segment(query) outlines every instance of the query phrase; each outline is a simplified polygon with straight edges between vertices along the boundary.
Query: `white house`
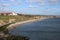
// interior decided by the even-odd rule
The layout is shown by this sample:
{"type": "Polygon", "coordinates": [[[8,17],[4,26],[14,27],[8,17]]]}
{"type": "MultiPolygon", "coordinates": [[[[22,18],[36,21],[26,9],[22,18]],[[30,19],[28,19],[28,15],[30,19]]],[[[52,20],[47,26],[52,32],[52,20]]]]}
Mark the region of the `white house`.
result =
{"type": "Polygon", "coordinates": [[[0,13],[0,15],[17,15],[17,13],[13,12],[4,12],[0,13]]]}
{"type": "Polygon", "coordinates": [[[17,15],[17,13],[13,12],[12,11],[12,15],[17,15]]]}
{"type": "Polygon", "coordinates": [[[13,12],[12,12],[8,15],[17,15],[17,13],[13,12]]]}

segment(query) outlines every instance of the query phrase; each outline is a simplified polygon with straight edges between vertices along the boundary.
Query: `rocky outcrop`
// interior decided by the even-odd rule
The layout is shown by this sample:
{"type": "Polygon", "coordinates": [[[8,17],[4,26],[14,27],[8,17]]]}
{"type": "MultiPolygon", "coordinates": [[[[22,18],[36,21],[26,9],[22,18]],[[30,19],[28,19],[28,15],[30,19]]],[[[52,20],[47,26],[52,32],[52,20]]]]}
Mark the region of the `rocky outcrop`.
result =
{"type": "Polygon", "coordinates": [[[4,24],[6,23],[2,20],[0,20],[0,26],[4,24]]]}

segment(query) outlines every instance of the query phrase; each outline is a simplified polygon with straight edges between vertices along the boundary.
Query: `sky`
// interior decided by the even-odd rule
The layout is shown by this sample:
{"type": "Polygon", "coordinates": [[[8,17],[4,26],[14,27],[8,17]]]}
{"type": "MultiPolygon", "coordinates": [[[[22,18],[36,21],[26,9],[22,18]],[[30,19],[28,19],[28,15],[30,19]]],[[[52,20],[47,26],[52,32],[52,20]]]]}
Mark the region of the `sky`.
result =
{"type": "Polygon", "coordinates": [[[60,15],[60,0],[0,0],[0,12],[13,12],[25,14],[40,15],[60,15]]]}

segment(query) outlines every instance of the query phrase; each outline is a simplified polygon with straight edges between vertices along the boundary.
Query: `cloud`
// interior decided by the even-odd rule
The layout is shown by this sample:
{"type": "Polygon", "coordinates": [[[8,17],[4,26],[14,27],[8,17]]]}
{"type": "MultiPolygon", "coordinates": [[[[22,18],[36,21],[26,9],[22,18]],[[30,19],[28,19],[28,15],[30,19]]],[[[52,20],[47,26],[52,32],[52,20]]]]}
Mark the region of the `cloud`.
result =
{"type": "Polygon", "coordinates": [[[1,7],[0,10],[2,9],[1,7]]]}
{"type": "Polygon", "coordinates": [[[2,3],[2,7],[3,5],[4,7],[9,5],[6,3],[2,3]]]}
{"type": "Polygon", "coordinates": [[[22,4],[19,2],[16,3],[11,4],[14,6],[16,6],[22,4]]]}
{"type": "Polygon", "coordinates": [[[53,9],[49,8],[46,8],[45,12],[46,11],[51,11],[53,9]]]}
{"type": "Polygon", "coordinates": [[[21,13],[25,13],[29,14],[30,12],[30,14],[37,13],[39,12],[39,8],[37,7],[30,6],[32,7],[25,8],[21,10],[21,13]]]}
{"type": "Polygon", "coordinates": [[[14,2],[16,0],[9,0],[10,2],[14,2]]]}
{"type": "Polygon", "coordinates": [[[0,11],[1,12],[9,12],[13,9],[11,9],[7,7],[8,8],[2,8],[1,6],[0,11]]]}
{"type": "Polygon", "coordinates": [[[45,0],[26,0],[26,3],[29,4],[38,3],[40,5],[45,5],[45,0]]]}
{"type": "Polygon", "coordinates": [[[36,8],[40,6],[32,5],[28,5],[29,8],[36,8]]]}
{"type": "Polygon", "coordinates": [[[26,0],[26,2],[43,2],[45,0],[26,0]]]}
{"type": "Polygon", "coordinates": [[[0,8],[0,12],[4,11],[2,10],[4,9],[0,8]]]}
{"type": "Polygon", "coordinates": [[[50,4],[54,4],[52,5],[57,4],[58,0],[49,0],[50,4]]]}
{"type": "Polygon", "coordinates": [[[50,2],[54,2],[53,3],[57,2],[57,0],[50,0],[50,2]]]}
{"type": "Polygon", "coordinates": [[[19,5],[23,2],[21,0],[17,0],[14,2],[12,2],[12,5],[15,6],[19,5]]]}
{"type": "Polygon", "coordinates": [[[16,6],[19,4],[15,3],[11,5],[16,6]]]}
{"type": "Polygon", "coordinates": [[[48,8],[43,11],[42,12],[42,13],[47,14],[54,14],[60,12],[60,8],[48,8]]]}

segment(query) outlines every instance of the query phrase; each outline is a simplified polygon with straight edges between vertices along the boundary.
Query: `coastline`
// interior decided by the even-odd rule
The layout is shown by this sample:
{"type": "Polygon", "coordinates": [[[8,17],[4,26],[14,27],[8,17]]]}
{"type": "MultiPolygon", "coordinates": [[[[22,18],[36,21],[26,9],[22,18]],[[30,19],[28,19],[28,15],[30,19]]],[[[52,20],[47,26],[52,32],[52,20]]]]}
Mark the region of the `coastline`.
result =
{"type": "Polygon", "coordinates": [[[41,19],[36,19],[28,20],[20,22],[17,22],[8,26],[7,28],[8,30],[11,29],[15,28],[19,25],[27,23],[36,21],[46,19],[48,18],[39,18],[41,19]]]}

